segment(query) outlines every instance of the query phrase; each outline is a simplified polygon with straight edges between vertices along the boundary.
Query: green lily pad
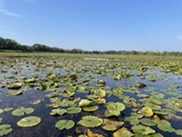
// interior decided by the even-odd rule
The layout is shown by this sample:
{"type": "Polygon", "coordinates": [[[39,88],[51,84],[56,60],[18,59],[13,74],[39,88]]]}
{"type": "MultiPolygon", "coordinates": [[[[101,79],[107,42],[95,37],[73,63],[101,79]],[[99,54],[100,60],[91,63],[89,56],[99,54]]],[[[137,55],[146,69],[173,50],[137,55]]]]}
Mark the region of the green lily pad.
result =
{"type": "Polygon", "coordinates": [[[158,123],[156,121],[146,118],[141,119],[140,121],[143,125],[150,126],[154,126],[158,123]]]}
{"type": "Polygon", "coordinates": [[[22,85],[22,83],[18,82],[14,83],[13,83],[8,86],[8,89],[20,89],[22,85]]]}
{"type": "Polygon", "coordinates": [[[93,104],[93,102],[87,99],[82,99],[79,103],[79,107],[89,106],[93,104]]]}
{"type": "Polygon", "coordinates": [[[2,109],[0,109],[0,114],[4,112],[4,110],[2,109]]]}
{"type": "Polygon", "coordinates": [[[145,116],[151,117],[153,114],[153,112],[151,108],[147,107],[143,107],[141,111],[145,116]]]}
{"type": "Polygon", "coordinates": [[[3,118],[0,118],[0,124],[3,120],[3,118]]]}
{"type": "Polygon", "coordinates": [[[8,134],[14,130],[10,127],[12,126],[8,124],[2,124],[4,125],[0,125],[0,136],[3,136],[8,134]]]}
{"type": "Polygon", "coordinates": [[[27,78],[29,79],[25,79],[24,82],[27,83],[33,83],[37,81],[33,78],[27,78]]]}
{"type": "Polygon", "coordinates": [[[71,120],[60,120],[56,122],[55,127],[59,130],[67,129],[67,130],[72,128],[75,124],[75,122],[71,120]]]}
{"type": "Polygon", "coordinates": [[[102,89],[98,89],[94,91],[94,95],[102,98],[106,96],[106,91],[102,89]]]}
{"type": "Polygon", "coordinates": [[[175,130],[168,121],[164,120],[162,120],[158,123],[157,127],[161,130],[165,132],[174,132],[175,130]]]}
{"type": "Polygon", "coordinates": [[[17,116],[22,116],[26,114],[30,114],[34,112],[34,109],[32,108],[21,107],[16,109],[12,112],[12,115],[17,116]]]}
{"type": "Polygon", "coordinates": [[[14,109],[10,107],[6,107],[5,109],[4,107],[4,112],[8,112],[13,110],[14,109]]]}
{"type": "Polygon", "coordinates": [[[113,133],[113,137],[132,137],[133,135],[133,133],[132,133],[125,128],[123,127],[124,128],[119,129],[113,133]]]}
{"type": "Polygon", "coordinates": [[[113,131],[121,127],[124,123],[125,122],[119,121],[115,121],[107,119],[104,119],[102,126],[102,128],[108,131],[113,131]]]}
{"type": "Polygon", "coordinates": [[[100,108],[97,106],[85,106],[87,107],[83,107],[83,110],[87,112],[92,112],[98,110],[100,108]]]}
{"type": "Polygon", "coordinates": [[[136,84],[135,82],[135,87],[142,88],[143,88],[147,86],[146,84],[141,82],[137,82],[136,84]]]}
{"type": "Polygon", "coordinates": [[[24,92],[21,90],[9,90],[7,93],[8,96],[15,96],[20,95],[24,92]]]}
{"type": "Polygon", "coordinates": [[[67,113],[71,114],[80,113],[82,109],[79,107],[69,107],[71,108],[67,108],[67,113]]]}
{"type": "Polygon", "coordinates": [[[107,109],[104,114],[106,118],[107,117],[114,116],[119,116],[120,115],[120,111],[121,111],[125,109],[125,105],[123,103],[119,102],[113,103],[115,102],[111,102],[107,105],[107,109]]]}
{"type": "Polygon", "coordinates": [[[180,136],[182,136],[182,130],[180,128],[179,130],[175,130],[175,133],[180,136]]]}
{"type": "Polygon", "coordinates": [[[104,121],[100,118],[95,116],[89,116],[91,115],[82,117],[82,119],[77,123],[79,124],[86,127],[96,127],[100,126],[103,122],[104,121]]]}
{"type": "Polygon", "coordinates": [[[145,135],[152,134],[150,133],[155,133],[155,129],[154,131],[152,128],[141,125],[135,125],[130,129],[132,129],[134,133],[139,133],[145,135]]]}
{"type": "Polygon", "coordinates": [[[135,125],[139,124],[139,121],[137,116],[131,116],[129,117],[125,117],[124,121],[125,119],[125,121],[130,123],[130,125],[135,125]]]}
{"type": "Polygon", "coordinates": [[[154,74],[153,76],[148,77],[148,80],[152,82],[154,82],[158,79],[157,78],[154,74]]]}
{"type": "Polygon", "coordinates": [[[58,109],[53,109],[50,113],[50,115],[62,115],[66,113],[68,111],[66,109],[56,108],[58,109]]]}
{"type": "Polygon", "coordinates": [[[39,117],[35,116],[27,116],[29,117],[25,117],[18,121],[17,124],[18,126],[23,127],[30,127],[38,125],[41,121],[41,119],[39,117]]]}

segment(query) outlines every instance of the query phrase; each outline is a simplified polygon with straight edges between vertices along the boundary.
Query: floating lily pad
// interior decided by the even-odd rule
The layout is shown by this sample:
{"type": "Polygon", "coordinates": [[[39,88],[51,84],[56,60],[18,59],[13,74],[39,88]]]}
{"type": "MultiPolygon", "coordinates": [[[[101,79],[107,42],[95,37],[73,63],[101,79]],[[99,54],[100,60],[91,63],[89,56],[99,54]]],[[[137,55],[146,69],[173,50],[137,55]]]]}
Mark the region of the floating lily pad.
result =
{"type": "Polygon", "coordinates": [[[175,133],[180,136],[182,136],[182,130],[180,128],[179,130],[175,130],[175,133]]]}
{"type": "Polygon", "coordinates": [[[89,106],[93,104],[93,102],[87,99],[82,99],[79,103],[79,107],[89,106]]]}
{"type": "Polygon", "coordinates": [[[101,97],[101,98],[106,96],[106,91],[102,89],[98,89],[94,91],[94,95],[100,97],[101,97]]]}
{"type": "Polygon", "coordinates": [[[67,113],[71,114],[80,113],[82,109],[79,107],[69,107],[71,108],[67,108],[67,113]]]}
{"type": "Polygon", "coordinates": [[[152,134],[150,133],[155,133],[155,129],[154,131],[152,128],[141,125],[134,125],[132,128],[133,132],[135,133],[139,133],[145,135],[152,134]]]}
{"type": "Polygon", "coordinates": [[[139,124],[139,120],[137,116],[131,116],[129,117],[125,117],[124,121],[125,119],[125,121],[130,123],[130,125],[135,125],[139,124]]]}
{"type": "Polygon", "coordinates": [[[142,88],[146,87],[147,85],[146,84],[141,82],[137,82],[135,85],[135,87],[142,88]]]}
{"type": "Polygon", "coordinates": [[[164,120],[162,120],[158,123],[157,127],[161,130],[165,132],[174,132],[175,130],[168,121],[164,120]]]}
{"type": "Polygon", "coordinates": [[[98,110],[100,108],[97,106],[85,106],[87,107],[83,107],[83,110],[88,112],[92,112],[98,110]]]}
{"type": "Polygon", "coordinates": [[[13,110],[14,109],[10,107],[6,107],[5,109],[4,107],[4,112],[8,112],[13,110]]]}
{"type": "Polygon", "coordinates": [[[35,116],[27,116],[29,117],[25,117],[18,121],[17,124],[18,126],[23,127],[30,127],[38,125],[41,121],[41,119],[39,117],[35,116]]]}
{"type": "Polygon", "coordinates": [[[67,129],[67,130],[72,128],[75,124],[75,122],[71,120],[60,120],[56,122],[55,127],[59,130],[67,129]]]}
{"type": "Polygon", "coordinates": [[[153,114],[153,112],[151,108],[147,107],[143,107],[141,111],[145,116],[151,117],[153,114]]]}
{"type": "Polygon", "coordinates": [[[50,113],[50,115],[62,115],[66,113],[68,111],[66,109],[56,108],[58,109],[53,109],[50,113]]]}
{"type": "Polygon", "coordinates": [[[32,108],[21,107],[16,109],[12,112],[12,115],[17,116],[22,116],[26,114],[30,114],[34,112],[34,109],[32,108]]]}
{"type": "Polygon", "coordinates": [[[102,128],[108,131],[113,131],[121,127],[124,123],[125,122],[119,121],[115,121],[107,119],[104,119],[102,126],[102,128]]]}
{"type": "Polygon", "coordinates": [[[24,92],[21,90],[9,90],[7,93],[8,96],[16,96],[22,94],[24,92]]]}
{"type": "Polygon", "coordinates": [[[146,118],[141,119],[140,121],[143,125],[150,126],[154,126],[158,123],[156,121],[146,118]]]}
{"type": "Polygon", "coordinates": [[[115,102],[111,102],[107,105],[107,109],[104,114],[106,118],[107,117],[114,116],[119,116],[120,115],[120,111],[121,111],[125,109],[125,105],[123,103],[119,102],[113,103],[115,102]]]}
{"type": "Polygon", "coordinates": [[[38,100],[33,100],[35,101],[31,102],[32,105],[36,105],[40,103],[42,101],[40,99],[36,99],[38,100]]]}
{"type": "Polygon", "coordinates": [[[4,110],[2,109],[0,109],[0,114],[4,112],[4,110]]]}
{"type": "Polygon", "coordinates": [[[86,116],[82,117],[82,119],[77,123],[79,124],[86,127],[97,127],[101,125],[103,121],[101,118],[94,116],[86,116]]]}
{"type": "Polygon", "coordinates": [[[0,136],[3,136],[8,134],[14,130],[10,127],[12,126],[8,124],[2,124],[4,125],[0,125],[0,136]]]}
{"type": "Polygon", "coordinates": [[[113,133],[113,137],[132,137],[133,135],[133,133],[132,133],[125,128],[124,127],[120,129],[119,129],[115,132],[113,133]]]}
{"type": "Polygon", "coordinates": [[[13,83],[8,86],[8,89],[20,89],[22,85],[22,83],[18,82],[14,83],[13,83]]]}
{"type": "Polygon", "coordinates": [[[96,133],[92,132],[89,128],[87,131],[87,137],[105,137],[103,135],[96,133]]]}

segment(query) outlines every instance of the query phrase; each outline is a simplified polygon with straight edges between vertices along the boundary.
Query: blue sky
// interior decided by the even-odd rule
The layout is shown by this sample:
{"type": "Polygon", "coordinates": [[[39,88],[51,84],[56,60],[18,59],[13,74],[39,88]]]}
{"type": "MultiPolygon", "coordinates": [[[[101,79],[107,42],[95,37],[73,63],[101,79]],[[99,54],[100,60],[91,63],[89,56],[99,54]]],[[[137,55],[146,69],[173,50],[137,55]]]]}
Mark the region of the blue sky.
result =
{"type": "Polygon", "coordinates": [[[35,43],[39,43],[66,49],[78,48],[86,50],[136,50],[145,51],[149,50],[158,51],[182,51],[182,0],[51,0],[0,0],[0,36],[6,38],[10,38],[15,40],[22,44],[31,45],[35,43]]]}

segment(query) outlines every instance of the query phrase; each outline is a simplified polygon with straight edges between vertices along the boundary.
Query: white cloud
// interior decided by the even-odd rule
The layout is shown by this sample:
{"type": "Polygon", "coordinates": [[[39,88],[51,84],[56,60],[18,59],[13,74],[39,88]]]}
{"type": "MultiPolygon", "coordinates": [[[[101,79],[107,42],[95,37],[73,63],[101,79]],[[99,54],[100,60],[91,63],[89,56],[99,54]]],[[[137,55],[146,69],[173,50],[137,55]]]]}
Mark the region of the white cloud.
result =
{"type": "Polygon", "coordinates": [[[7,10],[1,7],[0,8],[0,12],[4,14],[5,15],[13,17],[17,17],[20,18],[22,16],[18,14],[7,10]]]}
{"type": "Polygon", "coordinates": [[[177,39],[182,40],[182,35],[178,35],[177,38],[177,39]]]}

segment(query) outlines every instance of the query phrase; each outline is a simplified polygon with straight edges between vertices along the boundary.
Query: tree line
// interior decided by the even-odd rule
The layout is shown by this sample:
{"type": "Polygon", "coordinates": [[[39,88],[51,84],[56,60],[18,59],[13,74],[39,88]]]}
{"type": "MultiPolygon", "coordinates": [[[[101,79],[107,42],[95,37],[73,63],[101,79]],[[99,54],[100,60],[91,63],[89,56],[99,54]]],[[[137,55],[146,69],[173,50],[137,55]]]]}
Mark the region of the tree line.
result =
{"type": "Polygon", "coordinates": [[[182,52],[178,52],[174,51],[170,52],[166,51],[161,52],[159,51],[134,51],[136,50],[128,51],[123,50],[115,51],[116,50],[100,51],[95,50],[93,51],[87,51],[80,49],[74,49],[68,50],[70,49],[64,49],[55,47],[51,47],[43,44],[38,44],[38,43],[31,45],[33,46],[23,45],[21,44],[16,41],[11,39],[5,38],[0,37],[0,51],[9,50],[13,50],[25,52],[50,52],[67,53],[71,53],[88,54],[117,54],[130,55],[128,54],[135,55],[167,55],[178,56],[182,56],[182,52]]]}

